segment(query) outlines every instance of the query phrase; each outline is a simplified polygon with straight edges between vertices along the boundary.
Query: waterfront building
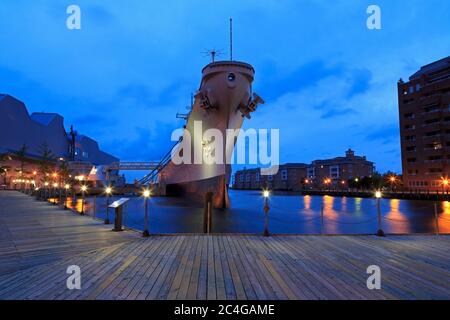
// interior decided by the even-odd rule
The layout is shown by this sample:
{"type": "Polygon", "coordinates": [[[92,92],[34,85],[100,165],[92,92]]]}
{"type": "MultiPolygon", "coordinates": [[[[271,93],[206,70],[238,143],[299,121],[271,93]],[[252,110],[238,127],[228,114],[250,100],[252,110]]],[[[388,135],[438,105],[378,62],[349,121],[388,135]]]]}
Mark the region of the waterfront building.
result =
{"type": "Polygon", "coordinates": [[[326,185],[341,185],[345,186],[350,179],[373,176],[374,171],[374,163],[367,160],[365,156],[357,156],[352,149],[348,149],[345,153],[345,156],[332,158],[331,159],[315,160],[308,166],[306,178],[308,183],[309,184],[317,186],[326,185]]]}
{"type": "MultiPolygon", "coordinates": [[[[29,186],[38,185],[40,181],[48,178],[41,176],[41,169],[43,160],[47,161],[50,172],[57,171],[63,162],[67,165],[69,173],[74,177],[88,177],[94,166],[110,164],[119,161],[119,159],[107,153],[101,151],[96,141],[84,135],[79,135],[74,132],[66,132],[64,125],[64,119],[61,115],[54,113],[35,113],[29,114],[24,103],[9,95],[0,94],[0,165],[2,169],[0,183],[3,188],[13,188],[25,184],[29,186]]],[[[122,182],[117,170],[110,173],[111,179],[117,182],[122,182]]]]}
{"type": "Polygon", "coordinates": [[[274,175],[262,175],[260,168],[246,169],[235,172],[233,183],[233,188],[238,189],[257,190],[265,188],[276,190],[300,190],[302,179],[305,177],[306,173],[307,164],[299,163],[287,163],[279,166],[278,172],[274,175]]]}
{"type": "Polygon", "coordinates": [[[236,189],[247,189],[256,190],[266,188],[274,190],[300,190],[306,187],[322,187],[326,185],[333,185],[343,187],[348,187],[348,180],[352,179],[372,176],[374,172],[374,163],[367,160],[365,156],[357,156],[352,149],[346,151],[345,157],[337,157],[329,159],[315,160],[309,164],[299,163],[290,163],[281,165],[276,175],[262,176],[259,168],[247,169],[237,171],[234,176],[232,187],[236,189]]]}
{"type": "Polygon", "coordinates": [[[398,96],[401,142],[402,165],[404,186],[412,190],[421,190],[436,191],[448,188],[450,154],[450,56],[443,59],[424,66],[410,77],[407,82],[400,79],[398,83],[398,96]]]}

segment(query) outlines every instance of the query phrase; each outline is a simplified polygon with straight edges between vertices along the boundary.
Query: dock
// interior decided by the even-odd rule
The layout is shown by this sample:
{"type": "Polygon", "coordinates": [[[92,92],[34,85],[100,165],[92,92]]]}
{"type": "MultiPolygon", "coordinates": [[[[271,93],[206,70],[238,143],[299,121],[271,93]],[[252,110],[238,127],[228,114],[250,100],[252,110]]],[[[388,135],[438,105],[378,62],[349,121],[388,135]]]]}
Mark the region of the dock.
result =
{"type": "Polygon", "coordinates": [[[259,235],[205,235],[201,234],[156,236],[144,238],[136,231],[113,232],[110,225],[104,225],[101,221],[66,210],[15,191],[0,191],[0,299],[40,299],[53,300],[80,299],[84,300],[101,299],[198,299],[222,300],[353,299],[450,299],[450,236],[413,235],[381,237],[371,236],[279,236],[263,237],[259,235]],[[381,267],[381,290],[367,289],[367,268],[372,265],[381,267]],[[81,289],[67,289],[66,282],[68,277],[67,266],[78,265],[81,271],[81,289]]]}

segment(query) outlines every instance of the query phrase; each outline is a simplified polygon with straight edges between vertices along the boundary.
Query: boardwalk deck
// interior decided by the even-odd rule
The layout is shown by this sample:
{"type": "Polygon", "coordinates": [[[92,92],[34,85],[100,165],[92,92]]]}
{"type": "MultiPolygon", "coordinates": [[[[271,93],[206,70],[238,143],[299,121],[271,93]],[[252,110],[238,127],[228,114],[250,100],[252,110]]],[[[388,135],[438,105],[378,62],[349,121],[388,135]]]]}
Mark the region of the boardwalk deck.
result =
{"type": "Polygon", "coordinates": [[[372,236],[275,236],[271,237],[228,235],[198,235],[158,236],[143,238],[131,231],[115,233],[99,221],[73,214],[16,192],[0,192],[0,299],[261,299],[450,299],[450,236],[395,236],[384,238],[372,236]],[[379,265],[382,272],[382,290],[369,290],[366,286],[366,270],[369,265],[379,265]],[[81,266],[82,290],[69,290],[66,286],[66,268],[70,265],[81,266]]]}

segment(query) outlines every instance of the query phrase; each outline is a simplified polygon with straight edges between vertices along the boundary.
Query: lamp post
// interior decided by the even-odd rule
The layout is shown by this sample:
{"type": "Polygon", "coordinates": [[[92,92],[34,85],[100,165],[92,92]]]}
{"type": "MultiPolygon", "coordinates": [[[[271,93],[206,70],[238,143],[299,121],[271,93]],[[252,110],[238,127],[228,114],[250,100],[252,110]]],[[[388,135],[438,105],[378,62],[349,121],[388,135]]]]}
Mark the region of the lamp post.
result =
{"type": "Polygon", "coordinates": [[[143,193],[145,204],[145,224],[143,233],[143,237],[148,237],[150,236],[148,228],[148,200],[150,196],[150,190],[146,189],[143,193]]]}
{"type": "Polygon", "coordinates": [[[55,205],[57,204],[56,195],[56,190],[58,186],[58,183],[53,183],[54,192],[53,193],[54,198],[53,203],[55,205]]]}
{"type": "Polygon", "coordinates": [[[112,189],[111,187],[107,187],[105,190],[106,196],[107,194],[106,205],[106,217],[104,223],[106,224],[110,224],[109,217],[109,206],[110,198],[112,193],[112,189]]]}
{"type": "Polygon", "coordinates": [[[82,193],[82,197],[81,212],[82,216],[84,213],[84,205],[85,193],[87,189],[87,186],[85,185],[84,184],[81,188],[82,193]]]}
{"type": "Polygon", "coordinates": [[[380,204],[380,200],[382,196],[382,195],[381,191],[376,191],[375,196],[377,199],[378,220],[378,227],[377,236],[382,237],[386,236],[382,229],[381,224],[381,213],[380,204]]]}
{"type": "Polygon", "coordinates": [[[48,196],[47,198],[48,192],[48,187],[49,183],[48,182],[44,182],[45,189],[44,198],[46,202],[48,198],[48,196]]]}
{"type": "Polygon", "coordinates": [[[268,217],[269,205],[268,201],[270,194],[271,193],[267,190],[263,190],[264,204],[265,221],[264,226],[264,231],[263,235],[266,237],[270,236],[269,235],[268,226],[268,217]]]}
{"type": "Polygon", "coordinates": [[[64,188],[65,190],[65,194],[64,209],[67,209],[68,194],[70,187],[70,185],[69,184],[65,184],[64,188]]]}
{"type": "Polygon", "coordinates": [[[449,180],[446,178],[442,178],[443,194],[444,195],[446,193],[448,185],[449,185],[449,180]]]}

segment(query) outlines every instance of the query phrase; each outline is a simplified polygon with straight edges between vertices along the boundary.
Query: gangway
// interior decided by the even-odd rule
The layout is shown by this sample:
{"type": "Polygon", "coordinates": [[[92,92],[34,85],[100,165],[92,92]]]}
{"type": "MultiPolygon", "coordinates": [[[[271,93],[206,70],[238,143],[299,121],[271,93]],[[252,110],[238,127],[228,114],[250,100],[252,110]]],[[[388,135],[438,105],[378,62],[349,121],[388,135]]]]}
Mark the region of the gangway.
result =
{"type": "Polygon", "coordinates": [[[152,184],[157,182],[158,173],[162,171],[170,161],[172,152],[178,144],[182,141],[182,137],[180,137],[180,139],[174,144],[170,150],[162,159],[151,171],[151,172],[146,175],[141,179],[139,180],[139,184],[144,185],[152,184]]]}
{"type": "Polygon", "coordinates": [[[156,161],[148,162],[133,162],[129,161],[127,162],[115,162],[110,164],[106,166],[108,171],[109,170],[136,170],[134,171],[143,170],[153,170],[160,163],[156,161]]]}

